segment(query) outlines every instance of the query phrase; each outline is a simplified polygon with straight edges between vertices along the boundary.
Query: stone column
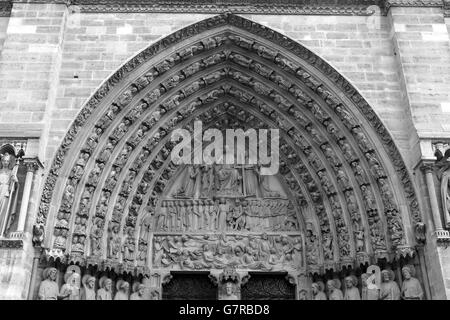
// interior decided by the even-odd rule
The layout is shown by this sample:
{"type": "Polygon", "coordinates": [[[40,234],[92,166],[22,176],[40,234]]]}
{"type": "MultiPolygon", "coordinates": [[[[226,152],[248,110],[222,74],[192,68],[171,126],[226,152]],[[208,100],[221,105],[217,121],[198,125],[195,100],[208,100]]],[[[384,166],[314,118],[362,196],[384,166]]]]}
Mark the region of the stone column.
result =
{"type": "Polygon", "coordinates": [[[31,189],[34,178],[34,174],[38,167],[37,160],[33,160],[25,159],[24,162],[27,168],[27,172],[24,186],[19,217],[18,223],[17,232],[23,232],[25,228],[25,224],[27,216],[28,208],[30,197],[31,189]]]}
{"type": "Polygon", "coordinates": [[[420,168],[424,171],[430,203],[433,223],[434,223],[434,231],[439,231],[443,230],[438,202],[436,194],[436,190],[434,182],[433,173],[433,168],[431,164],[425,164],[420,168]]]}

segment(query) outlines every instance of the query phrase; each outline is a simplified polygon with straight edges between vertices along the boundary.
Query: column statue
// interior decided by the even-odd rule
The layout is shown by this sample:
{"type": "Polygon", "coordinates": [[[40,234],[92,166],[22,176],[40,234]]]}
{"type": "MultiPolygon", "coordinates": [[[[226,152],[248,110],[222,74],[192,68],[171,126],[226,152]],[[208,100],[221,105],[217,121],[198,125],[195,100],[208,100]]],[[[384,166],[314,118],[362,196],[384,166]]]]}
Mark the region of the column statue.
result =
{"type": "Polygon", "coordinates": [[[117,292],[114,298],[114,300],[128,300],[129,287],[129,283],[123,280],[119,280],[117,283],[116,287],[118,291],[117,292]]]}
{"type": "Polygon", "coordinates": [[[145,300],[145,285],[140,283],[135,283],[133,286],[133,294],[131,294],[130,299],[131,300],[145,300]]]}
{"type": "Polygon", "coordinates": [[[81,300],[96,300],[95,284],[96,278],[93,276],[89,275],[85,275],[82,279],[83,288],[81,292],[81,300]]]}
{"type": "Polygon", "coordinates": [[[58,286],[56,282],[57,273],[57,269],[55,268],[46,268],[43,272],[43,279],[44,279],[40,284],[39,290],[38,293],[38,299],[41,300],[58,300],[59,292],[58,286]]]}
{"type": "Polygon", "coordinates": [[[358,283],[358,281],[356,277],[352,275],[345,278],[345,282],[346,288],[345,293],[344,300],[361,300],[359,291],[357,287],[358,283]]]}
{"type": "Polygon", "coordinates": [[[81,271],[80,271],[79,267],[73,265],[68,267],[64,277],[65,283],[61,288],[60,293],[62,300],[80,300],[80,275],[81,271]]]}
{"type": "Polygon", "coordinates": [[[391,270],[383,270],[381,273],[382,282],[380,286],[380,300],[400,300],[400,290],[398,285],[394,280],[395,275],[393,271],[391,270]]]}
{"type": "Polygon", "coordinates": [[[320,281],[319,281],[312,284],[313,300],[327,300],[327,298],[324,292],[324,283],[320,281]]]}
{"type": "Polygon", "coordinates": [[[418,279],[413,276],[415,271],[413,266],[404,266],[402,269],[402,274],[404,278],[401,291],[401,295],[402,299],[407,300],[423,300],[423,291],[420,283],[418,279]]]}
{"type": "Polygon", "coordinates": [[[343,300],[343,294],[341,290],[340,289],[340,281],[337,279],[332,279],[327,281],[327,289],[329,293],[329,297],[328,295],[329,300],[343,300]]]}
{"type": "Polygon", "coordinates": [[[105,276],[100,279],[99,284],[100,288],[97,292],[97,300],[112,300],[112,280],[105,276]]]}
{"type": "Polygon", "coordinates": [[[0,161],[0,235],[4,235],[4,232],[8,229],[10,224],[11,224],[16,210],[18,197],[18,184],[17,173],[18,167],[16,163],[14,154],[6,152],[0,155],[1,156],[0,161]]]}

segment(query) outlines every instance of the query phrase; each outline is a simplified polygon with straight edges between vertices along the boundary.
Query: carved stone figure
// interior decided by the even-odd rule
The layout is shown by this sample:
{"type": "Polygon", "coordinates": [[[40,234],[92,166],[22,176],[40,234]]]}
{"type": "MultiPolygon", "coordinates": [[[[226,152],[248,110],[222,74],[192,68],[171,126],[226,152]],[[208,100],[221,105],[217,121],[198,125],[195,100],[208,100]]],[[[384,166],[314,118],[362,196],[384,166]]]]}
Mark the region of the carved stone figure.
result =
{"type": "Polygon", "coordinates": [[[107,257],[113,259],[118,259],[121,249],[121,239],[119,233],[119,225],[114,223],[112,223],[109,229],[108,242],[108,246],[107,257]]]}
{"type": "Polygon", "coordinates": [[[8,229],[16,212],[17,207],[18,195],[18,182],[17,173],[18,167],[15,163],[15,155],[5,152],[5,153],[1,155],[0,163],[1,161],[0,172],[0,235],[8,229]]]}
{"type": "Polygon", "coordinates": [[[345,278],[346,291],[345,289],[344,301],[345,300],[361,300],[359,291],[357,287],[358,283],[357,277],[353,276],[349,276],[345,278]]]}
{"type": "Polygon", "coordinates": [[[122,246],[123,260],[126,262],[130,262],[134,261],[135,255],[135,240],[133,230],[135,229],[131,228],[128,228],[126,236],[124,242],[122,246]]]}
{"type": "Polygon", "coordinates": [[[423,292],[422,287],[418,279],[413,276],[414,271],[414,267],[410,266],[404,266],[402,269],[403,281],[402,285],[401,294],[402,299],[407,300],[423,300],[423,292]]]}
{"type": "Polygon", "coordinates": [[[96,278],[94,276],[86,275],[82,278],[83,289],[81,291],[81,300],[96,300],[96,296],[95,287],[96,278]]]}
{"type": "Polygon", "coordinates": [[[138,284],[133,286],[134,292],[131,294],[130,299],[131,300],[145,300],[145,285],[143,284],[138,283],[138,284]]]}
{"type": "Polygon", "coordinates": [[[61,296],[63,300],[80,300],[80,288],[81,280],[80,271],[79,267],[75,266],[69,266],[64,277],[65,283],[61,288],[60,292],[60,296],[61,296]]]}
{"type": "Polygon", "coordinates": [[[339,115],[345,126],[350,129],[351,129],[359,124],[357,122],[350,114],[350,113],[345,110],[344,109],[342,106],[338,106],[335,108],[335,112],[339,115]]]}
{"type": "Polygon", "coordinates": [[[225,288],[225,294],[223,295],[222,296],[221,300],[238,300],[238,297],[235,292],[235,286],[233,282],[229,281],[227,282],[226,282],[224,286],[225,288]]]}
{"type": "Polygon", "coordinates": [[[374,153],[368,152],[366,152],[365,155],[369,163],[371,173],[372,173],[374,177],[379,178],[387,176],[377,157],[374,153]]]}
{"type": "Polygon", "coordinates": [[[442,203],[442,207],[444,211],[444,223],[446,228],[450,228],[450,187],[449,189],[450,183],[450,170],[447,170],[443,172],[441,179],[441,188],[440,188],[442,203]]]}
{"type": "Polygon", "coordinates": [[[327,285],[328,295],[329,300],[342,300],[344,299],[342,291],[340,289],[340,281],[337,279],[331,279],[327,281],[327,285]]]}
{"type": "Polygon", "coordinates": [[[224,195],[240,195],[242,194],[240,186],[240,182],[242,178],[237,169],[228,165],[222,165],[217,167],[215,178],[215,185],[219,194],[224,195]]]}
{"type": "Polygon", "coordinates": [[[57,269],[55,268],[48,268],[43,271],[43,279],[44,279],[40,284],[39,290],[38,293],[38,299],[41,300],[58,300],[59,292],[58,286],[56,282],[57,273],[57,269]]]}
{"type": "Polygon", "coordinates": [[[92,186],[96,186],[98,183],[99,178],[104,168],[105,164],[101,162],[96,162],[93,169],[91,171],[88,178],[87,184],[88,184],[92,186]]]}
{"type": "Polygon", "coordinates": [[[383,270],[381,273],[382,282],[380,288],[380,300],[400,300],[400,290],[397,283],[394,280],[395,273],[391,270],[383,270]]]}
{"type": "Polygon", "coordinates": [[[128,300],[129,298],[129,291],[130,287],[129,283],[123,280],[119,280],[116,285],[117,289],[116,296],[115,294],[114,300],[128,300]]]}
{"type": "Polygon", "coordinates": [[[175,195],[177,197],[184,197],[189,198],[193,197],[196,191],[197,187],[197,186],[200,182],[200,167],[196,165],[189,165],[186,169],[185,177],[184,182],[180,189],[178,189],[175,195]]]}
{"type": "Polygon", "coordinates": [[[312,283],[312,286],[313,300],[327,300],[327,298],[324,292],[324,286],[323,282],[319,281],[319,282],[312,283]]]}
{"type": "Polygon", "coordinates": [[[100,279],[99,284],[100,288],[97,292],[96,299],[99,300],[112,300],[112,280],[105,276],[100,279]]]}

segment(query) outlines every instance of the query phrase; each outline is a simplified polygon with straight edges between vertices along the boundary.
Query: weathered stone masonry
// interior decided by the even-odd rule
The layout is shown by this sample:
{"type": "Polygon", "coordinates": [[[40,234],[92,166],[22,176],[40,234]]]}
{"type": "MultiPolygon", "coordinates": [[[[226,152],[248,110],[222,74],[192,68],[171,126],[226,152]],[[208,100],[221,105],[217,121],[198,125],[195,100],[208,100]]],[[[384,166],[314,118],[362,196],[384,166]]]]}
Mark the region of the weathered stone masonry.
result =
{"type": "MultiPolygon", "coordinates": [[[[302,44],[327,61],[356,87],[380,118],[392,136],[417,189],[422,218],[427,227],[427,242],[425,248],[427,278],[430,298],[446,298],[450,296],[449,251],[440,245],[440,238],[435,236],[436,220],[432,213],[429,190],[423,165],[435,162],[436,142],[447,142],[450,138],[450,21],[447,1],[350,1],[346,8],[333,5],[304,5],[299,1],[283,11],[275,12],[259,6],[257,10],[237,7],[195,10],[187,6],[176,11],[152,5],[146,1],[136,7],[106,1],[94,6],[85,0],[66,3],[59,1],[0,1],[0,138],[29,138],[27,157],[37,157],[43,165],[35,176],[31,192],[22,249],[0,249],[0,298],[28,298],[35,253],[31,243],[31,234],[42,191],[42,186],[56,152],[69,127],[87,100],[109,76],[128,60],[153,43],[181,28],[213,16],[224,11],[231,10],[248,19],[273,29],[302,44]],[[371,5],[375,13],[367,10],[371,5]]],[[[444,222],[444,212],[441,195],[437,194],[438,215],[444,222]]],[[[438,193],[441,188],[439,178],[433,171],[433,182],[438,193]]]]}

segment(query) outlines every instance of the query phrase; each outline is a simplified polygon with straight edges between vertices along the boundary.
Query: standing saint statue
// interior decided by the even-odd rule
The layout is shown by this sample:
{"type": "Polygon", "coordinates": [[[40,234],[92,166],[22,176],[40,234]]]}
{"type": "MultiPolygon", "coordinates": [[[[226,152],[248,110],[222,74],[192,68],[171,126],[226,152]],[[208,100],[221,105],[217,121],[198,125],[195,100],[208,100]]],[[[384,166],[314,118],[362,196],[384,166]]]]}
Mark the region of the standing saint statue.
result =
{"type": "Polygon", "coordinates": [[[343,294],[341,290],[340,289],[340,281],[337,279],[331,279],[327,281],[327,287],[329,294],[328,298],[330,299],[328,300],[343,300],[343,294]]]}
{"type": "Polygon", "coordinates": [[[58,286],[56,282],[57,273],[57,269],[55,268],[48,268],[43,271],[43,279],[44,279],[40,284],[39,290],[38,293],[38,299],[41,300],[58,300],[59,292],[58,286]]]}
{"type": "Polygon", "coordinates": [[[114,300],[128,300],[129,290],[129,283],[123,280],[119,280],[117,283],[116,287],[118,291],[117,292],[114,298],[114,300]]]}
{"type": "Polygon", "coordinates": [[[323,282],[319,281],[312,284],[313,300],[327,300],[327,298],[324,292],[324,286],[323,282]]]}
{"type": "Polygon", "coordinates": [[[72,265],[68,267],[68,268],[64,277],[66,283],[61,287],[60,294],[63,300],[80,300],[80,267],[72,265]]]}
{"type": "Polygon", "coordinates": [[[12,222],[16,211],[18,196],[18,184],[17,173],[18,167],[16,163],[14,154],[6,152],[0,155],[1,156],[0,161],[0,235],[4,235],[7,230],[12,222]]]}
{"type": "Polygon", "coordinates": [[[381,273],[382,282],[380,286],[380,300],[400,300],[400,290],[398,285],[394,280],[395,275],[393,271],[391,270],[383,270],[381,273]]]}
{"type": "Polygon", "coordinates": [[[361,300],[360,294],[358,289],[357,287],[358,281],[356,277],[354,276],[349,276],[345,278],[346,291],[345,289],[344,301],[345,300],[361,300]]]}
{"type": "Polygon", "coordinates": [[[133,292],[130,297],[130,300],[145,300],[145,285],[140,283],[135,283],[133,286],[133,292]]]}
{"type": "Polygon", "coordinates": [[[100,289],[97,291],[97,295],[96,296],[97,300],[112,300],[112,280],[105,276],[101,278],[99,282],[100,289]]]}
{"type": "Polygon", "coordinates": [[[81,292],[81,300],[96,300],[95,284],[96,278],[93,276],[89,275],[85,275],[82,279],[83,288],[81,292]]]}
{"type": "Polygon", "coordinates": [[[402,268],[402,272],[404,279],[402,284],[401,295],[402,299],[407,300],[423,300],[423,291],[420,283],[418,279],[414,277],[414,271],[415,271],[413,266],[406,266],[402,268]]]}

